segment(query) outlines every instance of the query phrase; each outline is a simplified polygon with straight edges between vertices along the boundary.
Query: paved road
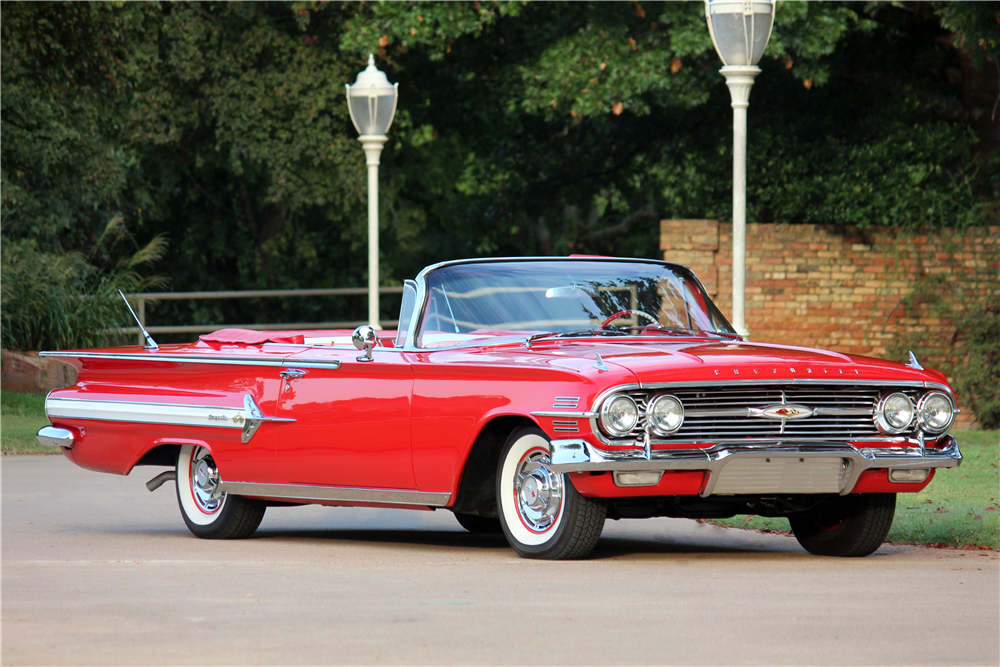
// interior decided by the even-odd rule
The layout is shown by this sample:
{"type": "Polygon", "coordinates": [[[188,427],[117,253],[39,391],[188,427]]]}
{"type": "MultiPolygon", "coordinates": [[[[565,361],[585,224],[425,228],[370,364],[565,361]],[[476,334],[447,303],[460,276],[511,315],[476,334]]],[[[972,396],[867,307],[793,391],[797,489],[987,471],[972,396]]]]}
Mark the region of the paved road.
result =
{"type": "Polygon", "coordinates": [[[143,483],[159,469],[145,468],[127,478],[82,471],[61,457],[3,457],[2,462],[2,664],[730,664],[999,664],[1000,653],[1000,564],[997,553],[885,546],[870,558],[846,560],[808,556],[788,537],[720,528],[685,520],[609,521],[593,559],[575,562],[541,562],[518,559],[501,538],[465,534],[450,513],[308,507],[270,509],[255,539],[223,542],[194,539],[183,526],[170,485],[150,494],[143,483]]]}

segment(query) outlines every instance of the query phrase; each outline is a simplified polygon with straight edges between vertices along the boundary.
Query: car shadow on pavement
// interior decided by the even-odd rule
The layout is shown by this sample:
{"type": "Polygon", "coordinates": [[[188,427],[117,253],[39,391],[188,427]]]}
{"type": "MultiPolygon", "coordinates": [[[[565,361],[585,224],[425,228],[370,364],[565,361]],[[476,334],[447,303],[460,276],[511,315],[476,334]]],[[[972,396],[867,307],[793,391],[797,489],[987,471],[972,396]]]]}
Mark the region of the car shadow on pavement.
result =
{"type": "MultiPolygon", "coordinates": [[[[515,555],[503,535],[476,534],[459,531],[390,529],[386,528],[360,529],[297,530],[274,530],[260,531],[251,539],[255,541],[268,540],[278,541],[293,540],[348,542],[356,544],[458,548],[495,551],[508,550],[515,555]]],[[[809,556],[795,544],[751,545],[737,543],[730,545],[713,544],[711,540],[693,540],[689,537],[682,540],[672,540],[668,534],[660,538],[632,538],[616,536],[603,536],[586,560],[601,560],[635,556],[664,555],[739,556],[752,554],[755,558],[768,557],[784,558],[809,556]]]]}
{"type": "Polygon", "coordinates": [[[503,536],[494,534],[476,534],[459,531],[391,529],[384,528],[367,529],[346,529],[302,530],[276,530],[258,531],[251,539],[255,541],[266,540],[315,540],[378,544],[406,545],[436,547],[460,547],[478,549],[506,549],[510,548],[503,536]]]}
{"type": "Polygon", "coordinates": [[[755,558],[780,558],[808,556],[806,552],[794,545],[783,546],[779,544],[764,546],[751,546],[744,544],[722,545],[688,539],[682,540],[671,540],[668,535],[658,539],[640,539],[620,537],[602,537],[588,558],[598,560],[637,556],[659,555],[670,556],[674,555],[691,556],[740,556],[751,555],[755,558]]]}

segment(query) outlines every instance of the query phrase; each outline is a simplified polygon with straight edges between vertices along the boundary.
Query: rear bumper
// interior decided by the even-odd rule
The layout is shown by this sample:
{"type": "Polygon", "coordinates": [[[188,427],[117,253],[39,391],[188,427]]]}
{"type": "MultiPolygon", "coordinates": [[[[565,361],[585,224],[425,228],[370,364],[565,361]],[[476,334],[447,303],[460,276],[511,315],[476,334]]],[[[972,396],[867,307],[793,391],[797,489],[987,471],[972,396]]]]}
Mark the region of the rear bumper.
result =
{"type": "Polygon", "coordinates": [[[75,440],[73,433],[67,429],[50,426],[44,426],[37,432],[36,437],[41,445],[66,448],[71,448],[75,440]]]}
{"type": "Polygon", "coordinates": [[[957,442],[953,436],[946,436],[937,448],[897,446],[880,448],[865,448],[839,442],[815,441],[788,443],[779,440],[749,444],[735,442],[719,443],[703,449],[666,450],[652,451],[648,459],[643,453],[628,452],[616,453],[600,451],[582,439],[553,440],[550,444],[550,466],[555,472],[644,471],[698,470],[706,473],[707,478],[700,495],[706,497],[715,493],[838,493],[845,495],[852,490],[863,472],[870,469],[916,470],[958,467],[962,458],[957,442]]]}

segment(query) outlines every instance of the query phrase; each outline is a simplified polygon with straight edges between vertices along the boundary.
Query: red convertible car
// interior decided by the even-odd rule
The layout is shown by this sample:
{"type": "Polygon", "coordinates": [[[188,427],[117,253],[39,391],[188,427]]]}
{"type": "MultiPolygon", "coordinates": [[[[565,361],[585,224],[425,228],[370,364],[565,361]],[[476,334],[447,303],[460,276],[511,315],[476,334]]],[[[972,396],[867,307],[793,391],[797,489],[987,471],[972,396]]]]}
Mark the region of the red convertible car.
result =
{"type": "Polygon", "coordinates": [[[949,431],[956,411],[954,394],[941,373],[922,369],[912,354],[907,365],[826,351],[745,341],[728,324],[693,273],[679,264],[639,259],[572,257],[452,261],[430,266],[405,284],[398,330],[267,332],[224,329],[188,345],[140,346],[42,353],[72,363],[80,371],[77,385],[49,393],[45,408],[51,424],[37,435],[83,468],[126,476],[137,466],[170,466],[147,484],[152,489],[174,479],[181,513],[192,534],[207,538],[246,538],[255,532],[268,505],[309,504],[451,510],[461,525],[473,532],[501,532],[522,557],[582,558],[596,545],[606,518],[785,516],[804,549],[820,555],[864,556],[880,547],[893,521],[896,493],[921,491],[938,468],[958,466],[962,457],[949,431]]]}

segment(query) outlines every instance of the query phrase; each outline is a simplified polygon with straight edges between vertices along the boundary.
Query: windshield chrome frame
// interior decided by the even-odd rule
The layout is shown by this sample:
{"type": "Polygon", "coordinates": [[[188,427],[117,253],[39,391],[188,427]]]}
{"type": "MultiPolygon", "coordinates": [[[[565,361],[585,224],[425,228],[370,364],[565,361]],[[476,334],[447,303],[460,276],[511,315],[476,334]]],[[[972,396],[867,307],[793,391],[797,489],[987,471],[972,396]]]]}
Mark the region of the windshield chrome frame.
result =
{"type": "MultiPolygon", "coordinates": [[[[641,258],[630,258],[587,256],[570,257],[566,256],[534,256],[524,257],[479,258],[443,261],[426,267],[415,277],[417,292],[410,320],[410,325],[402,350],[409,352],[428,352],[461,349],[473,347],[481,347],[485,344],[482,340],[464,342],[449,346],[431,347],[416,347],[417,332],[422,329],[426,303],[429,296],[427,288],[427,276],[434,271],[451,266],[467,264],[549,262],[599,262],[633,264],[653,264],[683,273],[689,273],[711,303],[710,296],[700,278],[689,268],[678,263],[641,258]]],[[[623,336],[617,340],[637,339],[639,336],[623,336]]],[[[520,336],[512,333],[512,337],[526,340],[528,336],[520,336]]],[[[721,312],[719,313],[728,326],[733,327],[721,312]]],[[[641,339],[647,342],[648,336],[641,339]]]]}

